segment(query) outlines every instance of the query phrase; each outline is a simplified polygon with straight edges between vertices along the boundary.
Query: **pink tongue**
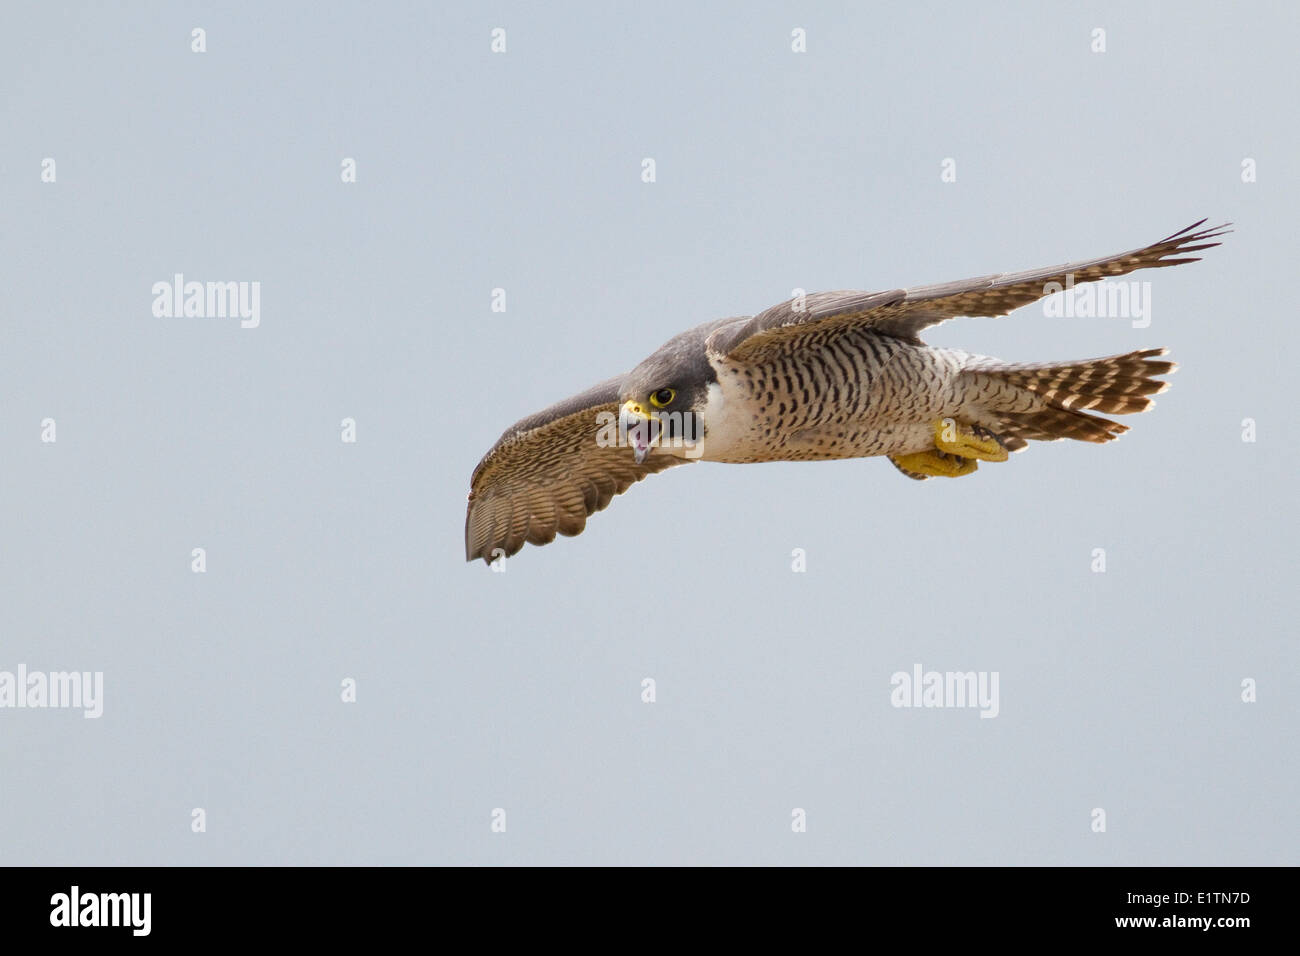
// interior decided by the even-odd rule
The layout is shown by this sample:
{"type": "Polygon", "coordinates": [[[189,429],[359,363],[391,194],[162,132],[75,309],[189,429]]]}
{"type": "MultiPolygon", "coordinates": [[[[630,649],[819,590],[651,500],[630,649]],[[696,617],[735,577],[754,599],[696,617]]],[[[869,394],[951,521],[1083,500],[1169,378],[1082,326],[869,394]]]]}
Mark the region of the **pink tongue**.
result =
{"type": "Polygon", "coordinates": [[[628,432],[628,441],[633,450],[638,463],[645,457],[649,449],[648,433],[649,429],[647,425],[639,425],[628,432]]]}

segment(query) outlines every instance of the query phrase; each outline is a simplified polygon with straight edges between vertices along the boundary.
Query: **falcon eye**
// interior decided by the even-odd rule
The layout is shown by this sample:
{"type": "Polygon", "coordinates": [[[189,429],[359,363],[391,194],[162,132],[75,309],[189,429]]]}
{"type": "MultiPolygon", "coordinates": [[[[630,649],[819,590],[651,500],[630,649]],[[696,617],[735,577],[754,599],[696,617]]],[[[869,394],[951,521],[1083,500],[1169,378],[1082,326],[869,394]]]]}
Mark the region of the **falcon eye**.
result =
{"type": "Polygon", "coordinates": [[[652,405],[657,408],[663,408],[672,403],[675,398],[676,394],[675,390],[671,388],[662,388],[651,394],[650,399],[652,405]]]}

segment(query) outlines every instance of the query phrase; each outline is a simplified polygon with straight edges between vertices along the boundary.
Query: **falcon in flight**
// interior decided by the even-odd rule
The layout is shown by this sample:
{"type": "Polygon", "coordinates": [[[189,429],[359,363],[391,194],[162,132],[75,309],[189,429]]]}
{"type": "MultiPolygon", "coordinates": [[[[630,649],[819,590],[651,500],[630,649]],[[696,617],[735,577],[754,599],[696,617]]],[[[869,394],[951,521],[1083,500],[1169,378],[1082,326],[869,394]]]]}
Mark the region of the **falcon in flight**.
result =
{"type": "Polygon", "coordinates": [[[588,517],[647,475],[697,460],[737,463],[886,456],[903,474],[916,479],[968,476],[982,462],[1001,462],[1033,441],[1072,439],[1102,444],[1127,431],[1127,426],[1087,412],[1126,414],[1144,411],[1168,384],[1155,378],[1175,370],[1162,348],[1073,362],[1018,364],[923,344],[918,334],[927,327],[959,316],[1001,316],[1065,287],[1200,259],[1191,254],[1217,245],[1227,226],[1202,229],[1203,220],[1147,247],[1099,259],[902,290],[824,292],[781,303],[757,315],[716,320],[679,334],[633,369],[513,424],[480,462],[471,477],[465,536],[467,560],[515,555],[527,541],[538,546],[583,531],[588,517]]]}

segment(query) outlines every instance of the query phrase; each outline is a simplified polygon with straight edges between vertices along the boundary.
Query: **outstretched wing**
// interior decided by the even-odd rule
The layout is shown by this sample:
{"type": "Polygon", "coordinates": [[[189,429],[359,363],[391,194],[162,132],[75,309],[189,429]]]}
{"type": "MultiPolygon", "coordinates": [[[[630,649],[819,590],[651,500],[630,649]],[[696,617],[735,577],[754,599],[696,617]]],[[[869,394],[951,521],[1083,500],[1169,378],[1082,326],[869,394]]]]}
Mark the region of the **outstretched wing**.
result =
{"type": "Polygon", "coordinates": [[[956,316],[1001,316],[1059,290],[1070,276],[1075,285],[1129,273],[1139,269],[1170,266],[1195,261],[1201,257],[1185,255],[1219,245],[1214,239],[1229,231],[1228,224],[1198,231],[1205,219],[1149,246],[1099,259],[886,292],[827,292],[807,296],[802,303],[786,301],[723,333],[711,344],[714,352],[741,361],[757,359],[771,350],[788,348],[794,339],[807,335],[819,338],[856,326],[917,343],[920,330],[956,316]]]}
{"type": "Polygon", "coordinates": [[[640,479],[687,460],[655,453],[637,465],[632,449],[612,444],[605,447],[598,443],[602,411],[617,416],[620,375],[512,425],[476,467],[471,480],[465,532],[467,561],[482,558],[489,563],[499,555],[513,556],[527,542],[538,545],[550,543],[557,533],[570,536],[581,533],[590,514],[598,511],[640,479]]]}

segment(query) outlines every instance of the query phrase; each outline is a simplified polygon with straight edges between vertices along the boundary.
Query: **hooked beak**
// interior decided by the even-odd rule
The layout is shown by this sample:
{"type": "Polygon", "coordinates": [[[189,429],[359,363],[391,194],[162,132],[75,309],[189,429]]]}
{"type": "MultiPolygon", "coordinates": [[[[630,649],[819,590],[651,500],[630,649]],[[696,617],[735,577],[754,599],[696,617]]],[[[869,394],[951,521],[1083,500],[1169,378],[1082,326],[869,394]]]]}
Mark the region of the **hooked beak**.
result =
{"type": "Polygon", "coordinates": [[[649,414],[642,405],[634,400],[629,400],[623,404],[620,410],[620,430],[626,437],[628,445],[633,448],[635,461],[638,465],[644,462],[657,438],[660,426],[658,420],[649,414]]]}

